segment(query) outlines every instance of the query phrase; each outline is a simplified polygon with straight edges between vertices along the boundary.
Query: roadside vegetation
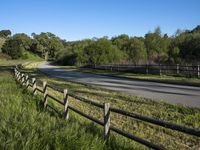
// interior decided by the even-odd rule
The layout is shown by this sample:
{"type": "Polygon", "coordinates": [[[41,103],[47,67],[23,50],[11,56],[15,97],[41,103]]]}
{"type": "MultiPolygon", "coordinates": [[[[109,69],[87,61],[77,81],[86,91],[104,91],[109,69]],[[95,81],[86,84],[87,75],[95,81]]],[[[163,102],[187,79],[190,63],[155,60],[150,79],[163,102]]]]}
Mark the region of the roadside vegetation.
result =
{"type": "Polygon", "coordinates": [[[98,134],[98,129],[93,131],[89,128],[93,126],[93,125],[83,121],[81,123],[73,117],[67,122],[64,120],[59,118],[54,112],[48,111],[43,111],[41,104],[41,97],[35,97],[33,98],[31,93],[21,87],[16,81],[11,73],[6,71],[1,70],[0,73],[0,131],[0,149],[4,150],[19,149],[28,149],[32,150],[39,149],[70,149],[74,150],[79,149],[95,149],[99,150],[108,149],[124,149],[117,146],[113,139],[113,143],[109,145],[105,145],[104,141],[98,134]]]}
{"type": "MultiPolygon", "coordinates": [[[[126,77],[134,79],[148,80],[151,81],[161,82],[172,83],[193,85],[200,86],[200,78],[194,77],[187,77],[183,75],[162,75],[144,74],[139,74],[124,72],[111,71],[107,70],[102,70],[86,68],[77,68],[77,70],[83,72],[88,73],[92,73],[96,74],[113,76],[122,77],[126,77]]],[[[62,67],[65,68],[65,67],[66,66],[62,67]]]]}
{"type": "MultiPolygon", "coordinates": [[[[200,108],[193,108],[181,105],[170,104],[163,101],[154,101],[150,99],[132,96],[123,93],[97,88],[91,87],[86,85],[65,81],[64,80],[46,76],[38,71],[35,67],[38,63],[32,63],[28,65],[22,71],[29,74],[31,77],[35,77],[39,79],[47,81],[48,84],[54,85],[60,88],[67,88],[70,92],[82,97],[102,103],[107,102],[111,103],[111,106],[124,110],[137,113],[151,117],[168,121],[181,125],[198,129],[200,129],[200,108]]],[[[152,142],[163,146],[169,149],[198,149],[200,146],[200,139],[196,137],[185,134],[160,127],[159,127],[133,119],[125,117],[112,113],[111,116],[111,124],[124,130],[128,132],[148,140],[152,142]]],[[[102,120],[102,111],[96,108],[70,98],[69,103],[80,110],[97,118],[102,120]]],[[[123,145],[129,149],[145,149],[145,147],[139,144],[115,134],[111,133],[111,135],[115,138],[117,143],[119,143],[123,145]]],[[[48,91],[62,100],[62,94],[54,91],[49,88],[48,91]]],[[[74,117],[81,121],[86,120],[81,117],[70,112],[70,117],[73,118],[74,117]]],[[[59,108],[60,106],[56,104],[50,99],[48,101],[59,108]]]]}
{"type": "Polygon", "coordinates": [[[110,38],[106,37],[98,38],[88,39],[77,41],[72,41],[70,42],[62,39],[52,33],[48,32],[42,32],[38,34],[34,33],[30,36],[23,33],[19,33],[12,35],[10,30],[4,30],[0,31],[0,52],[9,55],[12,59],[16,59],[20,58],[24,59],[28,58],[37,57],[45,58],[47,60],[53,60],[61,65],[73,65],[80,66],[90,64],[96,65],[101,64],[125,63],[138,64],[177,64],[198,64],[200,60],[200,48],[199,44],[200,38],[200,26],[198,26],[191,30],[182,30],[178,29],[174,35],[170,37],[166,34],[161,32],[161,30],[158,26],[154,31],[148,33],[143,37],[132,37],[125,34],[110,38]]]}

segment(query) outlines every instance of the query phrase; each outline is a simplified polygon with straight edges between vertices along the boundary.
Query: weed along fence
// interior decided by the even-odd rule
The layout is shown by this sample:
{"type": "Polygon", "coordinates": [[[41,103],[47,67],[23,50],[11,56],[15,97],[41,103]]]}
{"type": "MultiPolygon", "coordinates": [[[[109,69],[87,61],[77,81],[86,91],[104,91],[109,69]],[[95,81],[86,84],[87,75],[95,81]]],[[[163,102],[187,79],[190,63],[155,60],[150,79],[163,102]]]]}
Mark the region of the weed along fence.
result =
{"type": "Polygon", "coordinates": [[[150,148],[160,150],[167,149],[159,145],[154,144],[146,140],[124,131],[111,125],[111,121],[112,119],[110,113],[116,113],[119,115],[121,115],[135,119],[148,123],[149,123],[166,128],[182,132],[191,135],[195,136],[200,137],[200,131],[196,129],[186,127],[178,125],[168,122],[165,121],[152,118],[132,112],[129,112],[115,108],[111,107],[112,106],[108,103],[101,104],[78,96],[67,91],[69,90],[65,89],[61,89],[52,85],[48,84],[47,83],[46,81],[42,81],[34,78],[30,78],[29,76],[24,74],[20,72],[17,66],[14,70],[14,73],[16,78],[23,86],[27,88],[29,87],[33,90],[33,95],[35,95],[39,92],[43,94],[43,104],[44,108],[48,107],[54,110],[55,112],[60,113],[60,110],[53,105],[49,103],[47,98],[50,98],[63,107],[63,111],[62,114],[63,118],[67,120],[69,116],[70,111],[72,111],[104,127],[104,136],[105,140],[109,140],[109,134],[111,131],[133,140],[142,144],[150,148]],[[103,119],[101,120],[89,115],[70,105],[69,101],[69,97],[72,97],[74,101],[75,100],[80,101],[101,109],[102,111],[103,119]],[[63,98],[61,99],[54,97],[52,93],[48,92],[47,87],[52,89],[63,94],[63,98]],[[42,82],[42,88],[38,88],[37,84],[41,84],[42,82]]]}
{"type": "Polygon", "coordinates": [[[114,71],[120,71],[136,73],[149,74],[161,74],[159,75],[166,74],[171,74],[184,75],[188,75],[200,77],[200,65],[182,65],[178,64],[174,65],[163,65],[165,64],[154,65],[148,64],[144,65],[140,65],[128,64],[130,65],[122,64],[117,64],[113,65],[89,65],[85,67],[87,67],[95,69],[107,70],[114,71]]]}

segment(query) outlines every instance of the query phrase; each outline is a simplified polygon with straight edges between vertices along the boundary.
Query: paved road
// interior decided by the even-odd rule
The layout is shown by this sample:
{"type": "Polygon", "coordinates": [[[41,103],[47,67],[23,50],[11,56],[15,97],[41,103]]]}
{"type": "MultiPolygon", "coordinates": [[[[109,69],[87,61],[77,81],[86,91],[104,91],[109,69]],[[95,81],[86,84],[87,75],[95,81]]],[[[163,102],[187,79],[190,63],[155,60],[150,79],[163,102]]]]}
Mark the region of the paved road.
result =
{"type": "Polygon", "coordinates": [[[46,73],[52,76],[82,83],[88,84],[94,86],[101,87],[112,90],[125,92],[129,94],[144,97],[153,99],[158,100],[162,99],[163,100],[172,103],[178,103],[194,107],[199,107],[200,109],[200,87],[196,87],[179,85],[168,84],[164,83],[160,83],[144,81],[139,81],[119,78],[115,77],[111,77],[98,75],[87,73],[83,73],[78,71],[68,70],[61,69],[51,65],[47,62],[40,64],[38,67],[41,71],[46,73]]]}

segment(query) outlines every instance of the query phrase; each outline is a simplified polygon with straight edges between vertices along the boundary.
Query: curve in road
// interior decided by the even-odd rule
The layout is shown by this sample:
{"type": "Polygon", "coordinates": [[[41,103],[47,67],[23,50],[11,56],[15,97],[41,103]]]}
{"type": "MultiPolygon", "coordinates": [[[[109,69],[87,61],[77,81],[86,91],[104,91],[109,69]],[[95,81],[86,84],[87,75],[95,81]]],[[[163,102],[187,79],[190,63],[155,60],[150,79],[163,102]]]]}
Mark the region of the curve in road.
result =
{"type": "Polygon", "coordinates": [[[127,93],[131,95],[143,97],[152,99],[157,100],[163,100],[172,103],[181,104],[194,107],[200,107],[200,87],[185,86],[181,85],[177,85],[162,83],[153,82],[145,81],[139,81],[131,79],[125,79],[100,75],[93,74],[87,73],[83,73],[78,71],[61,69],[55,66],[54,66],[47,62],[45,62],[38,65],[39,70],[49,75],[60,78],[81,83],[108,89],[127,93]]]}

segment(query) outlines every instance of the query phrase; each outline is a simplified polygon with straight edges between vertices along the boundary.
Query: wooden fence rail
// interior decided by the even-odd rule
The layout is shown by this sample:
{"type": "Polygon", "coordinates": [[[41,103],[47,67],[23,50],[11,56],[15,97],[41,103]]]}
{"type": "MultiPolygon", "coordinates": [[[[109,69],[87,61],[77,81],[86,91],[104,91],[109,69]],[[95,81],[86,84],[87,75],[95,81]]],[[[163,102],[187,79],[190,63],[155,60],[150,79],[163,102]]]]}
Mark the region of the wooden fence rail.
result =
{"type": "Polygon", "coordinates": [[[110,64],[106,65],[87,65],[83,67],[97,69],[114,71],[123,72],[141,73],[144,74],[161,74],[159,75],[166,74],[171,74],[184,75],[188,75],[200,77],[200,65],[182,65],[178,64],[172,65],[161,64],[157,65],[149,64],[142,65],[128,64],[110,64]]]}
{"type": "Polygon", "coordinates": [[[117,128],[110,125],[110,113],[112,112],[129,117],[149,123],[160,126],[166,128],[182,132],[191,135],[195,136],[200,137],[200,131],[196,129],[186,127],[175,124],[165,121],[149,117],[135,113],[129,112],[115,108],[111,107],[109,103],[105,103],[103,104],[96,102],[77,96],[73,93],[69,93],[67,89],[62,89],[57,87],[53,85],[49,85],[46,81],[42,81],[34,78],[30,78],[26,75],[20,72],[18,68],[20,67],[18,66],[15,67],[14,72],[16,78],[21,84],[27,88],[29,87],[33,89],[33,95],[36,95],[38,91],[39,92],[43,94],[43,102],[44,108],[48,107],[52,109],[56,112],[60,114],[61,113],[66,120],[69,118],[69,110],[70,110],[104,127],[104,136],[105,140],[108,140],[109,138],[110,131],[114,131],[116,133],[140,143],[150,148],[161,150],[165,149],[167,149],[159,145],[156,145],[146,140],[136,136],[123,131],[123,130],[117,128]],[[104,117],[104,120],[100,120],[82,112],[76,108],[72,107],[74,106],[69,105],[68,98],[70,97],[74,98],[74,99],[88,104],[99,108],[103,109],[102,113],[104,117]],[[48,87],[63,94],[63,99],[61,100],[48,93],[47,88],[48,87]],[[48,102],[47,98],[49,97],[50,98],[64,107],[64,111],[63,113],[57,108],[48,102]],[[38,87],[37,88],[37,84],[41,84],[42,82],[42,89],[38,87]]]}

